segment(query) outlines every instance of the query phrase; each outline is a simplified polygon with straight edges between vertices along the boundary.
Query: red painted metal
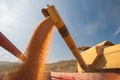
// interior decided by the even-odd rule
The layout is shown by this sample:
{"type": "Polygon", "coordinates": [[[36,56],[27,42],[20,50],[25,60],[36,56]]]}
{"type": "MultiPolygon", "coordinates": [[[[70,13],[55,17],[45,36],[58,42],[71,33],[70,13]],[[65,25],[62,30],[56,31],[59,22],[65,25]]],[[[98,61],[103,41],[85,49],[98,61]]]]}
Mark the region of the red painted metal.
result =
{"type": "Polygon", "coordinates": [[[4,35],[0,32],[0,46],[2,47],[11,53],[22,61],[25,61],[26,57],[21,53],[21,51],[16,48],[4,35]]]}

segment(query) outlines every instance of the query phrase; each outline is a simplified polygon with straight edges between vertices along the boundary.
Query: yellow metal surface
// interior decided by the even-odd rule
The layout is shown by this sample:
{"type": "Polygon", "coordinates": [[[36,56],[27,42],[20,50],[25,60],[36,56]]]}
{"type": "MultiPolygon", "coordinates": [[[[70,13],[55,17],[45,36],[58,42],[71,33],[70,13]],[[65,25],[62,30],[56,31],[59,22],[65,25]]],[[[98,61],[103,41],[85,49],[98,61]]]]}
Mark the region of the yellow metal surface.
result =
{"type": "MultiPolygon", "coordinates": [[[[119,63],[120,59],[120,44],[118,44],[114,45],[106,41],[105,41],[101,43],[100,43],[97,45],[81,53],[81,55],[85,61],[86,64],[92,69],[111,69],[120,68],[120,61],[119,63]]],[[[78,65],[80,64],[77,64],[78,70],[78,72],[82,72],[82,70],[80,66],[78,65]]]]}
{"type": "Polygon", "coordinates": [[[52,19],[55,24],[55,27],[56,25],[58,29],[63,27],[64,26],[64,22],[63,21],[59,15],[54,5],[50,6],[49,6],[45,9],[47,10],[49,15],[52,19]]]}
{"type": "Polygon", "coordinates": [[[120,59],[120,44],[112,46],[111,46],[104,49],[104,56],[107,63],[106,64],[106,68],[120,68],[120,61],[119,63],[120,59]]]}
{"type": "Polygon", "coordinates": [[[84,59],[84,60],[87,65],[91,65],[94,61],[97,56],[97,54],[96,47],[93,47],[81,53],[81,55],[84,59]],[[88,54],[88,52],[89,52],[89,53],[88,54]]]}

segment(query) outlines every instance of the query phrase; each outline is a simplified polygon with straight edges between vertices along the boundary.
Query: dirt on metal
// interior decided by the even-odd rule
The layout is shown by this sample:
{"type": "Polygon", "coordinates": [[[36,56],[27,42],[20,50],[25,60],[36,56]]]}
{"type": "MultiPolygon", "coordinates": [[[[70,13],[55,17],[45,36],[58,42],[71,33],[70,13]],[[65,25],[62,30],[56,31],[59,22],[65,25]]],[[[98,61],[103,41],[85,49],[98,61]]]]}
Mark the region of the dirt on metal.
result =
{"type": "Polygon", "coordinates": [[[28,58],[25,62],[24,62],[16,72],[10,74],[5,76],[4,79],[5,80],[43,80],[43,75],[45,68],[45,63],[46,55],[48,51],[48,48],[50,40],[52,36],[53,30],[53,23],[52,21],[49,17],[47,18],[42,22],[41,22],[35,30],[32,36],[26,49],[25,55],[26,53],[28,58]]]}

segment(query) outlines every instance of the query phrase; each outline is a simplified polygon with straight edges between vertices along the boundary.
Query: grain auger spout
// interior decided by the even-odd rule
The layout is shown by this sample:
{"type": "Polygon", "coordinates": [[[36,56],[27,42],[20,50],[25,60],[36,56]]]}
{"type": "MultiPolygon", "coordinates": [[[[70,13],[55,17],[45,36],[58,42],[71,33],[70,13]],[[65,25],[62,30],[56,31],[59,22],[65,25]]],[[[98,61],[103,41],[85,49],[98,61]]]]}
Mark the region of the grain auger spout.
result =
{"type": "Polygon", "coordinates": [[[80,54],[80,52],[73,40],[69,32],[66,27],[66,26],[58,13],[54,5],[50,6],[48,4],[47,8],[43,8],[42,11],[42,12],[45,17],[49,17],[47,16],[51,17],[51,18],[54,23],[54,24],[58,30],[58,31],[62,37],[69,48],[77,60],[81,67],[84,71],[87,70],[87,67],[85,62],[80,54]]]}

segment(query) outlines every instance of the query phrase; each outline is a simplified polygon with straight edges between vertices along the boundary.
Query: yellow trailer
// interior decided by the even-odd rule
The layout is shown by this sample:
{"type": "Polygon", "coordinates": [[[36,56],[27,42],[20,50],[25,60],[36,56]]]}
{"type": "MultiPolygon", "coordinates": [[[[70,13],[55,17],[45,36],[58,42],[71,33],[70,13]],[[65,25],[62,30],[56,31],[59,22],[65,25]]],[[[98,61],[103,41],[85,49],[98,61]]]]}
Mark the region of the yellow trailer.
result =
{"type": "MultiPolygon", "coordinates": [[[[88,72],[120,72],[120,61],[119,63],[120,59],[120,44],[115,44],[115,45],[113,44],[109,41],[106,41],[102,42],[82,52],[81,51],[81,56],[82,56],[86,64],[89,68],[88,72]]],[[[77,62],[77,66],[78,72],[82,72],[83,71],[77,62]]]]}

